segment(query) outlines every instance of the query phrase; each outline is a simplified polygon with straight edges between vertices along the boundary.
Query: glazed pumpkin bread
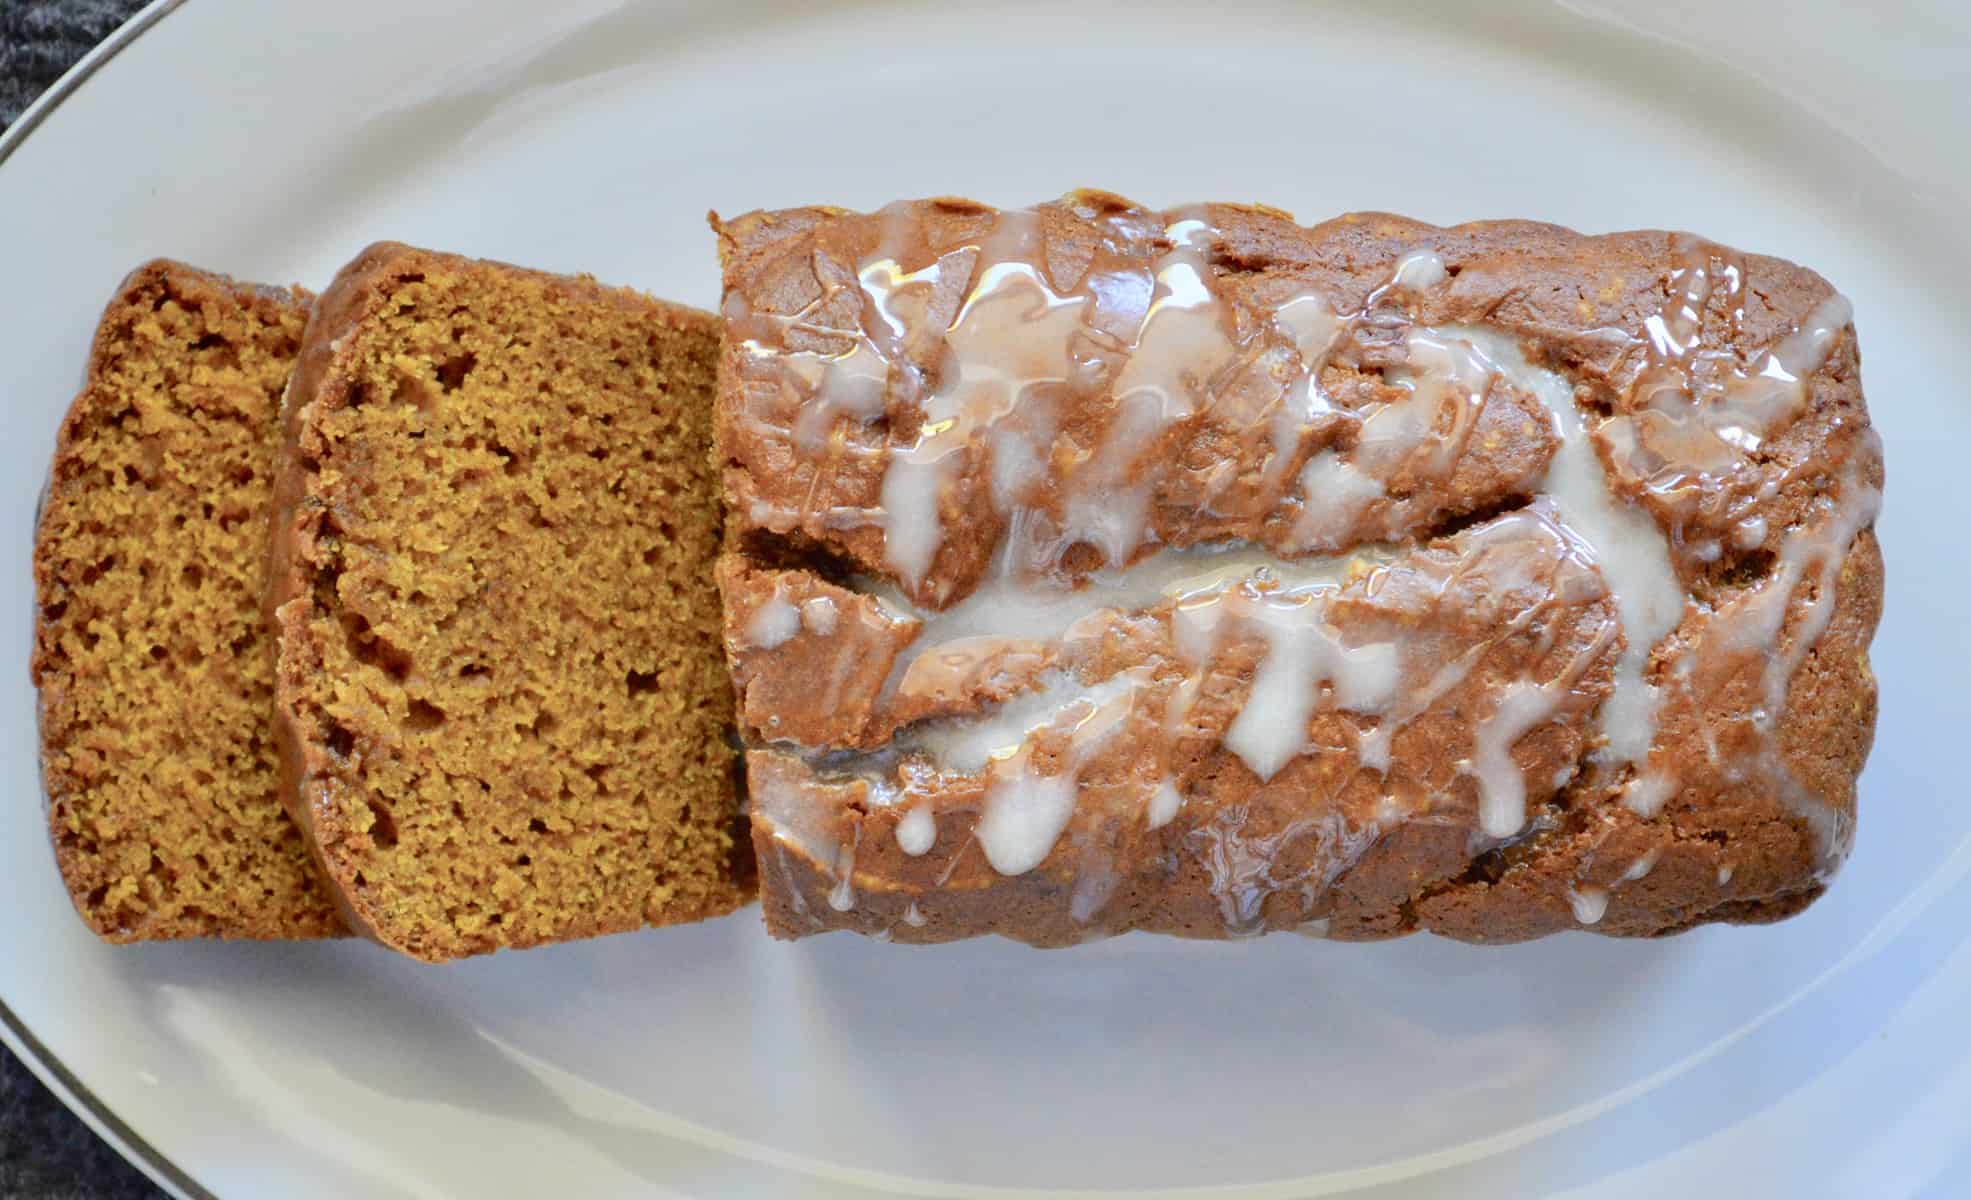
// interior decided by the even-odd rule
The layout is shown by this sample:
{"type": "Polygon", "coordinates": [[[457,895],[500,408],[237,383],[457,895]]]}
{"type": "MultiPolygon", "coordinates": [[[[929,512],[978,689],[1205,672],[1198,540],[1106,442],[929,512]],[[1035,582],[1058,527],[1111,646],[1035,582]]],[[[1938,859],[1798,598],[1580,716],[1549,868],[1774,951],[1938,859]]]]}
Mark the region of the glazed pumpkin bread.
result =
{"type": "Polygon", "coordinates": [[[277,720],[288,804],[310,837],[355,929],[418,958],[434,960],[716,916],[747,900],[751,860],[739,838],[718,596],[711,577],[721,524],[709,442],[718,327],[711,316],[596,283],[382,243],[347,265],[316,306],[287,402],[269,603],[278,632],[277,720]]]}
{"type": "Polygon", "coordinates": [[[96,934],[116,942],[193,937],[311,938],[341,933],[335,907],[279,797],[272,721],[272,647],[260,616],[271,483],[279,439],[279,406],[308,313],[308,294],[243,284],[161,259],[128,276],[102,317],[81,391],[61,428],[33,555],[38,611],[31,672],[39,691],[43,773],[56,860],[78,910],[96,934]]]}
{"type": "Polygon", "coordinates": [[[1866,651],[1880,611],[1883,565],[1871,530],[1883,482],[1847,302],[1811,270],[1679,234],[1594,235],[1511,220],[1442,228],[1375,213],[1303,227],[1278,210],[1216,203],[1163,213],[1086,191],[1023,211],[947,199],[901,203],[868,215],[811,207],[719,222],[728,324],[718,421],[733,531],[722,575],[768,928],[786,938],[839,928],[915,942],[993,933],[1047,946],[1136,929],[1218,938],[1289,930],[1354,940],[1423,932],[1496,943],[1578,928],[1630,936],[1785,917],[1814,900],[1847,854],[1876,705],[1866,651]]]}

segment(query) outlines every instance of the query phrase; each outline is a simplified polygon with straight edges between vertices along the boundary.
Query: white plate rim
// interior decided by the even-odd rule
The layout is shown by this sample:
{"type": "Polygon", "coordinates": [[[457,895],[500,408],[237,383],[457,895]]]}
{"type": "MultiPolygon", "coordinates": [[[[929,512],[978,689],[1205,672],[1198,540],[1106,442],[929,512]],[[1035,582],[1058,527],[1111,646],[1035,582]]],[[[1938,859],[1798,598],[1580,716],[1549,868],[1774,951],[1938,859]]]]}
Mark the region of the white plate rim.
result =
{"type": "MultiPolygon", "coordinates": [[[[215,1195],[128,1126],[43,1044],[0,996],[0,1042],[58,1099],[122,1157],[168,1193],[183,1200],[217,1200],[215,1195]]],[[[32,135],[51,113],[124,49],[187,1],[183,0],[152,0],[75,63],[29,106],[0,137],[0,167],[32,135]]]]}

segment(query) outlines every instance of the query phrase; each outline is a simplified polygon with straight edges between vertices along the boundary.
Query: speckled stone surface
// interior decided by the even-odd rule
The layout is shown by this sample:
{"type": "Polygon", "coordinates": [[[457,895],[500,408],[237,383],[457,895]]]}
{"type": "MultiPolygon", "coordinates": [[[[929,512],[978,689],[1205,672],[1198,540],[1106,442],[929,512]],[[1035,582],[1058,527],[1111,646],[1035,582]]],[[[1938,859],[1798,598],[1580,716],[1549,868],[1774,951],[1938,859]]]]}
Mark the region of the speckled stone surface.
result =
{"type": "MultiPolygon", "coordinates": [[[[0,1048],[0,1196],[8,1200],[116,1200],[164,1195],[69,1111],[12,1054],[0,1048]]],[[[142,0],[0,0],[0,127],[8,124],[71,64],[143,6],[142,0]]],[[[65,403],[67,397],[54,397],[48,403],[65,403]]]]}
{"type": "Polygon", "coordinates": [[[0,127],[9,123],[68,67],[144,5],[141,0],[0,0],[0,127]]]}

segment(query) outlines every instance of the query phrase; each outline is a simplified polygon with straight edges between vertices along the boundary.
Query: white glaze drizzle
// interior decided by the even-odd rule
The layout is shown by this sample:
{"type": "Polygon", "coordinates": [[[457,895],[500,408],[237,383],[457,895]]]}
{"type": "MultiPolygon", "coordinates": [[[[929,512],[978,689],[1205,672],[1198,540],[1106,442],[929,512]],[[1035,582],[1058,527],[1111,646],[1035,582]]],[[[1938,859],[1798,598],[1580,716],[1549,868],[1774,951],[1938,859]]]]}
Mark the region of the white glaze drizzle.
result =
{"type": "MultiPolygon", "coordinates": [[[[771,828],[777,866],[786,882],[796,916],[812,928],[822,928],[820,917],[809,908],[797,883],[786,853],[790,847],[827,876],[831,885],[826,898],[831,909],[845,913],[855,907],[853,876],[861,834],[859,823],[851,840],[843,844],[815,826],[822,814],[805,802],[799,785],[782,780],[777,771],[749,769],[749,813],[767,821],[771,828]]],[[[880,806],[894,801],[894,790],[885,781],[868,781],[868,799],[880,806]]]]}
{"type": "MultiPolygon", "coordinates": [[[[1744,282],[1736,266],[1713,269],[1711,247],[1689,240],[1682,244],[1683,260],[1671,278],[1672,294],[1663,311],[1645,321],[1650,360],[1634,385],[1635,408],[1602,424],[1616,472],[1651,493],[1672,514],[1673,528],[1681,541],[1681,526],[1702,506],[1731,518],[1749,503],[1735,485],[1741,477],[1756,478],[1760,470],[1749,457],[1804,412],[1809,397],[1806,380],[1821,368],[1852,312],[1847,299],[1833,293],[1815,306],[1794,330],[1742,368],[1728,349],[1704,349],[1701,343],[1702,320],[1720,275],[1726,284],[1728,305],[1736,305],[1744,282]]],[[[1767,494],[1762,487],[1750,498],[1755,501],[1767,494]]],[[[1700,553],[1722,555],[1706,544],[1700,553]]]]}
{"type": "MultiPolygon", "coordinates": [[[[1702,316],[1720,274],[1734,299],[1743,282],[1735,265],[1713,270],[1710,247],[1687,242],[1666,309],[1646,322],[1652,359],[1635,386],[1643,406],[1602,425],[1616,470],[1661,500],[1680,521],[1701,505],[1724,506],[1733,546],[1744,551],[1769,546],[1774,533],[1760,514],[1733,516],[1772,494],[1776,484],[1766,479],[1746,497],[1735,490],[1734,479],[1757,471],[1749,456],[1803,414],[1810,398],[1807,382],[1823,365],[1853,313],[1846,298],[1833,293],[1818,303],[1796,328],[1740,369],[1727,352],[1700,349],[1702,316]],[[1719,359],[1725,369],[1707,374],[1696,369],[1704,358],[1719,359]]],[[[1836,576],[1854,537],[1874,520],[1880,497],[1851,463],[1835,497],[1821,499],[1815,519],[1782,533],[1774,568],[1751,595],[1713,614],[1698,654],[1721,648],[1728,653],[1762,656],[1763,705],[1752,716],[1757,747],[1753,764],[1821,839],[1824,874],[1845,857],[1850,831],[1824,797],[1812,795],[1792,776],[1778,748],[1774,731],[1793,675],[1831,619],[1836,576]],[[1791,643],[1782,654],[1779,638],[1799,584],[1811,574],[1816,589],[1791,643]]],[[[1652,817],[1680,785],[1673,759],[1661,756],[1632,781],[1624,798],[1631,811],[1652,817]]],[[[1701,537],[1686,544],[1692,560],[1706,565],[1723,558],[1719,540],[1701,537]]],[[[1741,780],[1749,774],[1743,762],[1723,766],[1726,781],[1741,780]]],[[[1717,741],[1705,724],[1707,759],[1719,763],[1717,741]]],[[[1677,679],[1689,683],[1688,658],[1678,665],[1677,679]]],[[[1875,443],[1872,431],[1865,442],[1872,458],[1875,443]]]]}
{"type": "Polygon", "coordinates": [[[1427,249],[1408,252],[1398,260],[1392,275],[1391,287],[1418,292],[1433,287],[1445,281],[1448,276],[1447,264],[1437,252],[1427,249]]]}
{"type": "MultiPolygon", "coordinates": [[[[829,907],[838,913],[851,911],[855,908],[854,871],[860,835],[860,827],[851,842],[836,846],[833,856],[825,868],[833,882],[825,897],[829,907]]],[[[776,830],[777,848],[785,870],[785,847],[789,844],[800,845],[800,839],[787,835],[784,830],[776,830]]],[[[801,847],[811,860],[819,865],[823,860],[813,857],[810,847],[801,847]]]]}
{"type": "MultiPolygon", "coordinates": [[[[1071,636],[1075,621],[1113,609],[1090,601],[1127,599],[1115,608],[1143,608],[1171,599],[1171,634],[1180,661],[1209,663],[1222,637],[1236,628],[1267,644],[1250,691],[1222,742],[1264,779],[1307,748],[1307,723],[1323,682],[1336,707],[1368,715],[1386,710],[1401,690],[1401,646],[1390,642],[1350,645],[1325,620],[1326,606],[1342,583],[1357,577],[1373,592],[1375,572],[1394,569],[1392,553],[1375,547],[1354,555],[1284,563],[1257,562],[1245,547],[1163,552],[1109,577],[1116,589],[1101,588],[1064,613],[1050,597],[1045,613],[985,594],[941,614],[922,614],[925,621],[959,620],[969,636],[959,641],[924,639],[941,647],[992,639],[978,630],[1071,636]]],[[[1030,769],[1029,754],[1035,733],[1067,723],[1079,747],[1093,744],[1081,726],[1106,712],[1125,712],[1146,680],[1134,672],[1089,684],[1058,671],[1043,676],[1036,687],[980,716],[927,722],[898,736],[898,749],[921,752],[939,769],[969,774],[990,768],[987,805],[1005,807],[986,834],[1001,848],[987,856],[995,865],[1039,862],[1012,842],[1044,858],[1072,814],[1077,754],[1064,772],[1046,777],[1030,769]]],[[[1543,504],[1498,518],[1470,535],[1469,561],[1493,561],[1499,587],[1509,586],[1519,568],[1513,554],[1485,559],[1484,547],[1496,543],[1549,543],[1560,556],[1588,562],[1586,549],[1543,504]]],[[[1412,718],[1458,681],[1487,646],[1481,643],[1432,677],[1417,708],[1386,719],[1378,734],[1412,718]]],[[[1599,654],[1613,634],[1612,624],[1543,692],[1544,720],[1563,702],[1580,669],[1599,654]]],[[[1182,797],[1168,778],[1146,800],[1153,829],[1169,821],[1182,797]]],[[[1172,689],[1161,720],[1166,732],[1181,723],[1198,681],[1193,675],[1172,689]]],[[[1509,636],[1537,613],[1536,605],[1497,635],[1509,636]]],[[[1532,579],[1533,585],[1552,593],[1553,581],[1532,579]]]]}
{"type": "Polygon", "coordinates": [[[1599,922],[1605,914],[1610,898],[1609,890],[1603,888],[1588,886],[1568,890],[1567,896],[1577,922],[1586,925],[1593,925],[1599,922]]]}
{"type": "Polygon", "coordinates": [[[1306,592],[1256,592],[1243,588],[1226,595],[1235,604],[1234,615],[1261,634],[1269,647],[1254,675],[1251,691],[1222,742],[1263,780],[1271,779],[1285,763],[1305,752],[1308,722],[1319,698],[1320,684],[1329,684],[1337,707],[1368,715],[1382,711],[1392,700],[1402,677],[1398,645],[1388,642],[1350,646],[1325,619],[1325,606],[1306,592]]]}
{"type": "Polygon", "coordinates": [[[881,487],[886,561],[906,582],[916,586],[926,576],[943,540],[941,504],[946,478],[975,438],[1015,410],[1029,389],[1068,381],[1070,368],[1066,345],[1083,320],[1086,297],[1062,297],[1051,290],[1036,266],[1015,258],[988,264],[945,336],[948,364],[939,388],[923,400],[922,424],[915,442],[892,451],[881,487]]]}
{"type": "MultiPolygon", "coordinates": [[[[1287,546],[1297,553],[1334,548],[1346,541],[1369,506],[1387,497],[1387,481],[1405,468],[1424,479],[1448,479],[1465,448],[1499,369],[1466,338],[1414,326],[1405,334],[1406,366],[1385,371],[1385,381],[1408,393],[1403,399],[1370,405],[1359,414],[1360,428],[1351,454],[1346,457],[1329,448],[1311,457],[1298,476],[1300,509],[1287,546]],[[1440,433],[1437,425],[1448,416],[1448,429],[1440,433]]],[[[1420,512],[1416,500],[1392,501],[1379,524],[1392,534],[1413,522],[1420,512]]],[[[1320,360],[1310,360],[1310,372],[1318,372],[1320,360]]]]}
{"type": "Polygon", "coordinates": [[[1644,760],[1654,739],[1656,693],[1643,676],[1653,648],[1678,625],[1688,599],[1671,563],[1667,539],[1647,513],[1616,501],[1569,383],[1557,373],[1530,365],[1517,343],[1491,330],[1461,327],[1445,331],[1468,341],[1513,382],[1539,399],[1554,415],[1562,441],[1541,485],[1557,506],[1563,521],[1588,544],[1617,601],[1626,645],[1617,660],[1615,690],[1602,705],[1600,723],[1606,741],[1602,757],[1620,765],[1644,760]]]}
{"type": "Polygon", "coordinates": [[[1073,815],[1080,770],[1127,716],[1135,695],[1131,686],[1100,702],[1084,695],[1068,705],[1047,727],[1067,730],[1070,744],[1062,769],[1054,774],[1041,774],[1031,761],[1034,751],[1032,739],[1024,740],[1012,754],[992,760],[983,807],[973,834],[991,866],[1002,875],[1020,875],[1036,867],[1047,858],[1073,815]]]}
{"type": "Polygon", "coordinates": [[[781,356],[791,374],[805,382],[808,390],[792,429],[796,446],[809,453],[821,450],[838,418],[844,414],[864,424],[884,415],[888,364],[869,344],[859,341],[848,352],[835,355],[793,352],[781,356]]]}
{"type": "Polygon", "coordinates": [[[1125,564],[1145,541],[1150,489],[1147,483],[1125,483],[1133,467],[1173,424],[1194,414],[1213,377],[1230,362],[1238,349],[1228,332],[1222,306],[1209,285],[1211,271],[1206,254],[1214,231],[1202,220],[1187,218],[1172,222],[1164,232],[1172,248],[1152,266],[1153,290],[1147,310],[1111,387],[1116,415],[1084,462],[1066,472],[1058,545],[1086,544],[1097,549],[1108,566],[1125,564]]]}
{"type": "Polygon", "coordinates": [[[1654,818],[1664,803],[1677,792],[1677,778],[1667,771],[1648,768],[1641,773],[1624,789],[1623,800],[1626,806],[1637,815],[1646,819],[1654,818]]]}
{"type": "Polygon", "coordinates": [[[789,641],[798,634],[802,626],[802,612],[787,600],[782,589],[777,588],[753,613],[745,628],[745,647],[766,650],[775,649],[789,641]]]}
{"type": "Polygon", "coordinates": [[[1363,421],[1353,459],[1361,469],[1378,478],[1387,476],[1404,460],[1427,448],[1426,471],[1433,476],[1442,476],[1456,463],[1493,379],[1500,373],[1498,367],[1476,348],[1470,338],[1455,334],[1446,336],[1434,330],[1412,327],[1406,337],[1407,366],[1385,372],[1386,379],[1411,393],[1407,399],[1377,406],[1363,421]],[[1435,429],[1440,415],[1449,412],[1450,429],[1441,435],[1435,429]]]}
{"type": "Polygon", "coordinates": [[[858,576],[855,587],[880,598],[890,609],[923,622],[919,633],[896,659],[886,691],[894,693],[919,657],[938,648],[974,639],[1022,639],[1045,642],[1058,641],[1077,623],[1103,611],[1139,611],[1170,599],[1196,599],[1219,593],[1241,581],[1261,575],[1289,590],[1332,585],[1394,557],[1388,547],[1366,546],[1344,555],[1282,561],[1259,548],[1240,542],[1158,550],[1124,568],[1099,571],[1086,578],[1084,587],[1069,590],[1042,579],[1026,579],[1003,573],[990,576],[963,601],[940,611],[924,610],[878,580],[858,576]]]}
{"type": "Polygon", "coordinates": [[[1078,856],[1079,863],[1069,897],[1069,917],[1077,925],[1088,925],[1107,905],[1122,881],[1116,870],[1113,853],[1087,844],[1085,837],[1078,856]]]}
{"type": "MultiPolygon", "coordinates": [[[[1032,212],[1005,212],[981,242],[947,251],[933,266],[908,274],[882,251],[857,272],[868,310],[865,336],[899,344],[923,333],[924,304],[899,305],[899,296],[920,292],[963,257],[977,273],[962,305],[941,335],[944,353],[937,389],[922,399],[917,437],[890,450],[876,509],[833,509],[819,515],[825,529],[875,523],[884,529],[884,563],[912,590],[922,586],[943,544],[947,484],[962,456],[987,452],[992,502],[1010,523],[1003,551],[1017,571],[1051,571],[1070,546],[1088,545],[1111,567],[1127,563],[1146,540],[1150,484],[1128,482],[1136,465],[1175,423],[1194,415],[1216,376],[1241,353],[1225,306],[1212,289],[1208,251],[1217,232],[1195,216],[1173,220],[1164,231],[1171,249],[1141,273],[1090,274],[1077,295],[1056,294],[1036,264],[1039,222],[1032,212]],[[1106,357],[1121,364],[1110,386],[1115,408],[1098,441],[1059,463],[1047,461],[1056,433],[1048,412],[1050,391],[1093,368],[1106,357]],[[1023,494],[1052,468],[1061,478],[1059,515],[1024,507],[1023,494]],[[1115,319],[1101,303],[1143,306],[1133,334],[1096,325],[1115,319]]],[[[1342,325],[1324,298],[1308,295],[1280,308],[1277,329],[1293,342],[1299,370],[1268,418],[1274,450],[1266,469],[1269,481],[1279,474],[1307,423],[1331,408],[1310,378],[1342,325]]],[[[819,393],[833,377],[807,362],[801,376],[819,379],[794,422],[803,428],[830,428],[844,408],[867,420],[867,386],[844,405],[833,405],[819,393]]],[[[765,505],[757,517],[793,526],[805,515],[765,505]]],[[[867,340],[840,360],[860,363],[867,340]]],[[[908,393],[890,380],[881,395],[908,393]]]]}
{"type": "MultiPolygon", "coordinates": [[[[1327,297],[1307,291],[1285,301],[1273,313],[1273,325],[1291,344],[1297,367],[1279,403],[1268,418],[1271,450],[1262,478],[1267,487],[1275,486],[1288,466],[1304,431],[1320,417],[1336,412],[1334,403],[1322,392],[1318,374],[1347,325],[1341,316],[1334,312],[1327,297]]],[[[1303,492],[1311,493],[1304,475],[1301,481],[1303,492]]]]}
{"type": "Polygon", "coordinates": [[[1078,722],[1135,691],[1143,682],[1139,674],[1126,673],[1089,685],[1066,673],[1055,670],[1042,679],[1038,688],[1020,695],[982,715],[923,723],[899,737],[900,746],[922,752],[941,769],[968,774],[980,772],[995,762],[1013,757],[1036,732],[1067,722],[1078,722]]]}
{"type": "MultiPolygon", "coordinates": [[[[1763,705],[1753,711],[1751,724],[1759,746],[1756,765],[1780,787],[1781,796],[1820,838],[1822,852],[1821,873],[1828,874],[1846,858],[1853,830],[1826,798],[1812,793],[1791,773],[1778,742],[1778,721],[1793,677],[1825,632],[1834,615],[1839,575],[1855,537],[1873,524],[1880,507],[1880,493],[1859,473],[1859,457],[1847,467],[1835,496],[1822,498],[1813,517],[1783,534],[1773,569],[1751,592],[1717,610],[1705,632],[1706,641],[1731,653],[1760,656],[1763,705]],[[1801,615],[1783,643],[1788,614],[1797,608],[1801,615]],[[1812,586],[1802,608],[1796,601],[1803,584],[1812,586]]],[[[1872,452],[1876,444],[1876,435],[1869,430],[1863,443],[1872,452]]]]}
{"type": "Polygon", "coordinates": [[[852,842],[839,850],[834,867],[835,882],[827,897],[829,906],[837,912],[846,912],[855,908],[855,893],[853,884],[856,844],[852,842]]]}
{"type": "Polygon", "coordinates": [[[1167,776],[1160,780],[1156,790],[1152,793],[1146,808],[1146,823],[1150,830],[1161,829],[1175,819],[1182,807],[1184,798],[1174,781],[1167,776]]]}
{"type": "Polygon", "coordinates": [[[920,802],[908,810],[897,823],[895,833],[898,846],[905,854],[915,857],[928,853],[935,844],[937,833],[936,819],[928,802],[920,802]]]}
{"type": "Polygon", "coordinates": [[[1478,781],[1480,793],[1479,827],[1487,836],[1503,840],[1517,835],[1527,823],[1525,776],[1512,757],[1511,750],[1526,734],[1551,720],[1568,699],[1582,671],[1603,650],[1615,631],[1604,625],[1594,645],[1577,655],[1557,677],[1542,685],[1527,679],[1513,681],[1499,698],[1494,710],[1476,726],[1474,751],[1468,769],[1478,781]]]}
{"type": "Polygon", "coordinates": [[[839,614],[834,600],[827,596],[813,596],[800,605],[800,627],[808,632],[824,637],[833,635],[837,627],[839,614]]]}
{"type": "Polygon", "coordinates": [[[1331,546],[1340,542],[1355,526],[1368,505],[1385,496],[1385,484],[1330,448],[1312,455],[1297,477],[1303,505],[1293,527],[1294,545],[1306,548],[1331,546]]]}
{"type": "Polygon", "coordinates": [[[1308,814],[1271,833],[1253,834],[1246,831],[1247,814],[1243,805],[1216,809],[1185,836],[1204,866],[1227,933],[1236,938],[1255,936],[1266,929],[1266,902],[1283,891],[1298,891],[1303,912],[1383,833],[1378,823],[1355,824],[1329,804],[1313,804],[1308,814]],[[1318,844],[1304,866],[1283,878],[1278,875],[1284,849],[1309,837],[1318,844]]]}

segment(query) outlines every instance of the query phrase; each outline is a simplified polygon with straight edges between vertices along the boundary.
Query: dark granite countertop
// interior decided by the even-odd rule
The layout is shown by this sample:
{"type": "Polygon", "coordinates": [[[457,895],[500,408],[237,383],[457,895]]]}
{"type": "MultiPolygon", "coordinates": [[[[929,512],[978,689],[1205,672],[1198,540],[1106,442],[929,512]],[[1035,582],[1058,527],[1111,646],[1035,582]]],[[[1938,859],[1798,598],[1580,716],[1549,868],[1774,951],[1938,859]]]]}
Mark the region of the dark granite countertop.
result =
{"type": "MultiPolygon", "coordinates": [[[[0,1048],[0,1196],[10,1200],[114,1200],[164,1195],[69,1111],[10,1053],[0,1048]]],[[[63,71],[143,6],[143,0],[0,0],[0,128],[10,124],[63,71]]]]}

